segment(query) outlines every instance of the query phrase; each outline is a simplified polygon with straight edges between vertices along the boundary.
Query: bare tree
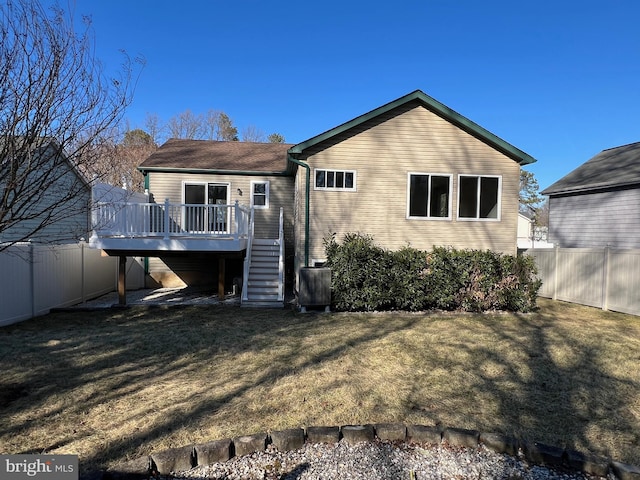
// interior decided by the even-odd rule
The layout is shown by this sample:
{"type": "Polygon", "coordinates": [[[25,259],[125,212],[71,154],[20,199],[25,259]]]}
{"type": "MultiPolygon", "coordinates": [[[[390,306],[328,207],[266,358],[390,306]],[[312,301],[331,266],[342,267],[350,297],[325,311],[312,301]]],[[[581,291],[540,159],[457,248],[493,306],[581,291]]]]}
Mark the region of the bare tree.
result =
{"type": "Polygon", "coordinates": [[[204,120],[202,115],[195,114],[190,110],[188,109],[183,112],[169,119],[167,127],[172,138],[191,139],[196,139],[200,138],[203,130],[204,120]]]}
{"type": "Polygon", "coordinates": [[[123,65],[116,78],[107,78],[94,54],[92,33],[89,20],[85,17],[81,31],[76,31],[70,16],[57,7],[45,11],[37,0],[13,0],[0,5],[0,167],[0,234],[4,243],[0,244],[0,251],[17,241],[23,241],[55,224],[87,210],[87,204],[78,200],[94,180],[94,160],[132,100],[134,62],[123,52],[123,65]]]}
{"type": "Polygon", "coordinates": [[[266,136],[264,132],[254,125],[246,126],[242,131],[242,142],[265,142],[266,136]]]}
{"type": "Polygon", "coordinates": [[[220,140],[219,128],[219,124],[220,118],[222,112],[218,110],[210,109],[204,116],[204,139],[209,140],[220,140]]]}
{"type": "MultiPolygon", "coordinates": [[[[188,109],[183,112],[171,117],[166,125],[161,124],[159,117],[154,114],[147,114],[146,130],[152,138],[155,144],[159,144],[164,132],[168,132],[168,137],[184,139],[200,139],[222,141],[238,141],[238,130],[234,125],[232,119],[223,111],[211,109],[204,114],[197,114],[188,109]]],[[[265,134],[256,127],[250,125],[243,133],[243,141],[265,141],[265,134]]]]}
{"type": "Polygon", "coordinates": [[[145,120],[145,130],[149,135],[155,145],[159,145],[161,142],[161,138],[162,132],[164,128],[162,122],[160,118],[157,114],[153,113],[147,113],[145,120]]]}

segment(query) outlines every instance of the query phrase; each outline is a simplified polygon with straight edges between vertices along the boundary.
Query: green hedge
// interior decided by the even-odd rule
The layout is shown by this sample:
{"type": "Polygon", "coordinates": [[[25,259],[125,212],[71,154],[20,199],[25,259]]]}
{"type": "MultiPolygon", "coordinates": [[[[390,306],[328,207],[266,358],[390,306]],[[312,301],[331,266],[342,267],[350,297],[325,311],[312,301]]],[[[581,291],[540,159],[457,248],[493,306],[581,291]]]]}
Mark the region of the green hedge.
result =
{"type": "Polygon", "coordinates": [[[428,253],[406,246],[398,251],[389,251],[377,246],[369,235],[351,233],[344,236],[341,243],[337,242],[334,234],[324,240],[328,265],[332,271],[332,302],[335,309],[345,311],[370,311],[393,310],[418,311],[432,309],[473,311],[502,310],[528,312],[536,309],[536,299],[541,283],[536,277],[536,267],[531,257],[505,255],[489,251],[471,250],[457,250],[452,248],[436,247],[428,253]]]}

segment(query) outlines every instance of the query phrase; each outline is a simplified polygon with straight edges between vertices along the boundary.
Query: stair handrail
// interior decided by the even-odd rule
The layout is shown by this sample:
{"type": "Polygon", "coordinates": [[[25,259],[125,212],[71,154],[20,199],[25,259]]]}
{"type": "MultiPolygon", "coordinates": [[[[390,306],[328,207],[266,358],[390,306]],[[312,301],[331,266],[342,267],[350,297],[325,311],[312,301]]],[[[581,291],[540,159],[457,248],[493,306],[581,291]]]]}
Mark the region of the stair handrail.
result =
{"type": "Polygon", "coordinates": [[[248,284],[252,250],[252,245],[254,234],[254,207],[252,206],[250,210],[249,221],[248,235],[247,244],[247,248],[244,261],[243,270],[243,277],[242,288],[241,303],[247,301],[248,301],[248,284]]]}
{"type": "Polygon", "coordinates": [[[284,243],[284,218],[283,207],[280,208],[279,223],[279,266],[278,289],[278,301],[284,302],[284,278],[285,274],[284,257],[285,248],[284,243]]]}

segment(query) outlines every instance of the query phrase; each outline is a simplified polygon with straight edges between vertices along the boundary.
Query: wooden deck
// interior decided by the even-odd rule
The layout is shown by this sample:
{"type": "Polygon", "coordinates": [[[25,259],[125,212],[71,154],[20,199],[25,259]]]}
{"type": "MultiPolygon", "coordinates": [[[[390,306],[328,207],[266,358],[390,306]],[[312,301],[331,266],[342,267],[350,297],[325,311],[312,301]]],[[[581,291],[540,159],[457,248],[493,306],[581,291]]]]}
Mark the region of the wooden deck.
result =
{"type": "Polygon", "coordinates": [[[89,247],[105,250],[109,255],[133,255],[156,256],[164,252],[238,252],[246,249],[248,241],[250,209],[237,203],[230,205],[171,204],[168,201],[162,204],[152,203],[127,203],[99,202],[95,203],[92,211],[93,233],[89,241],[89,247]]]}

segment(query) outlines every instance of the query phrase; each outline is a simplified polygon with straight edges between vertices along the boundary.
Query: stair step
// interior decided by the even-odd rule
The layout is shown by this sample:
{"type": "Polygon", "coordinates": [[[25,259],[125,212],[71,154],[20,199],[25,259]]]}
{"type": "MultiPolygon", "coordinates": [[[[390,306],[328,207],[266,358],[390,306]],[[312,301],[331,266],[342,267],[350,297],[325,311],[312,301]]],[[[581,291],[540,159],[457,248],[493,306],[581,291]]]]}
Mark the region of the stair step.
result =
{"type": "Polygon", "coordinates": [[[261,270],[273,272],[279,272],[279,264],[277,263],[263,262],[252,262],[249,267],[250,271],[253,270],[261,270]]]}
{"type": "Polygon", "coordinates": [[[241,307],[256,308],[280,308],[280,309],[284,308],[284,302],[279,300],[277,301],[256,301],[246,300],[241,303],[241,307]]]}
{"type": "Polygon", "coordinates": [[[247,284],[249,288],[255,287],[258,288],[263,287],[267,287],[271,288],[273,287],[277,288],[279,285],[279,283],[277,279],[264,279],[260,280],[256,279],[250,279],[247,284]]]}
{"type": "Polygon", "coordinates": [[[280,249],[280,245],[263,245],[265,244],[260,245],[252,244],[252,251],[279,251],[280,249]]]}
{"type": "Polygon", "coordinates": [[[248,297],[249,301],[253,301],[258,300],[262,301],[266,300],[271,301],[278,301],[278,297],[277,293],[256,293],[252,294],[251,292],[248,292],[248,297]]]}
{"type": "Polygon", "coordinates": [[[252,252],[252,260],[259,259],[263,261],[279,261],[279,255],[261,255],[256,252],[252,252]]]}
{"type": "Polygon", "coordinates": [[[267,274],[278,275],[279,271],[279,267],[277,265],[261,264],[252,264],[249,269],[249,273],[260,273],[267,274]]]}
{"type": "Polygon", "coordinates": [[[268,239],[254,238],[252,244],[253,245],[258,245],[262,246],[267,245],[280,245],[280,243],[279,239],[268,239]]]}
{"type": "Polygon", "coordinates": [[[279,262],[277,258],[273,259],[270,257],[266,258],[252,258],[250,265],[254,265],[254,264],[263,266],[264,265],[275,265],[275,266],[279,265],[279,262]]]}
{"type": "Polygon", "coordinates": [[[255,270],[250,270],[248,280],[279,280],[279,275],[278,271],[274,270],[273,271],[259,270],[253,269],[255,270]]]}

